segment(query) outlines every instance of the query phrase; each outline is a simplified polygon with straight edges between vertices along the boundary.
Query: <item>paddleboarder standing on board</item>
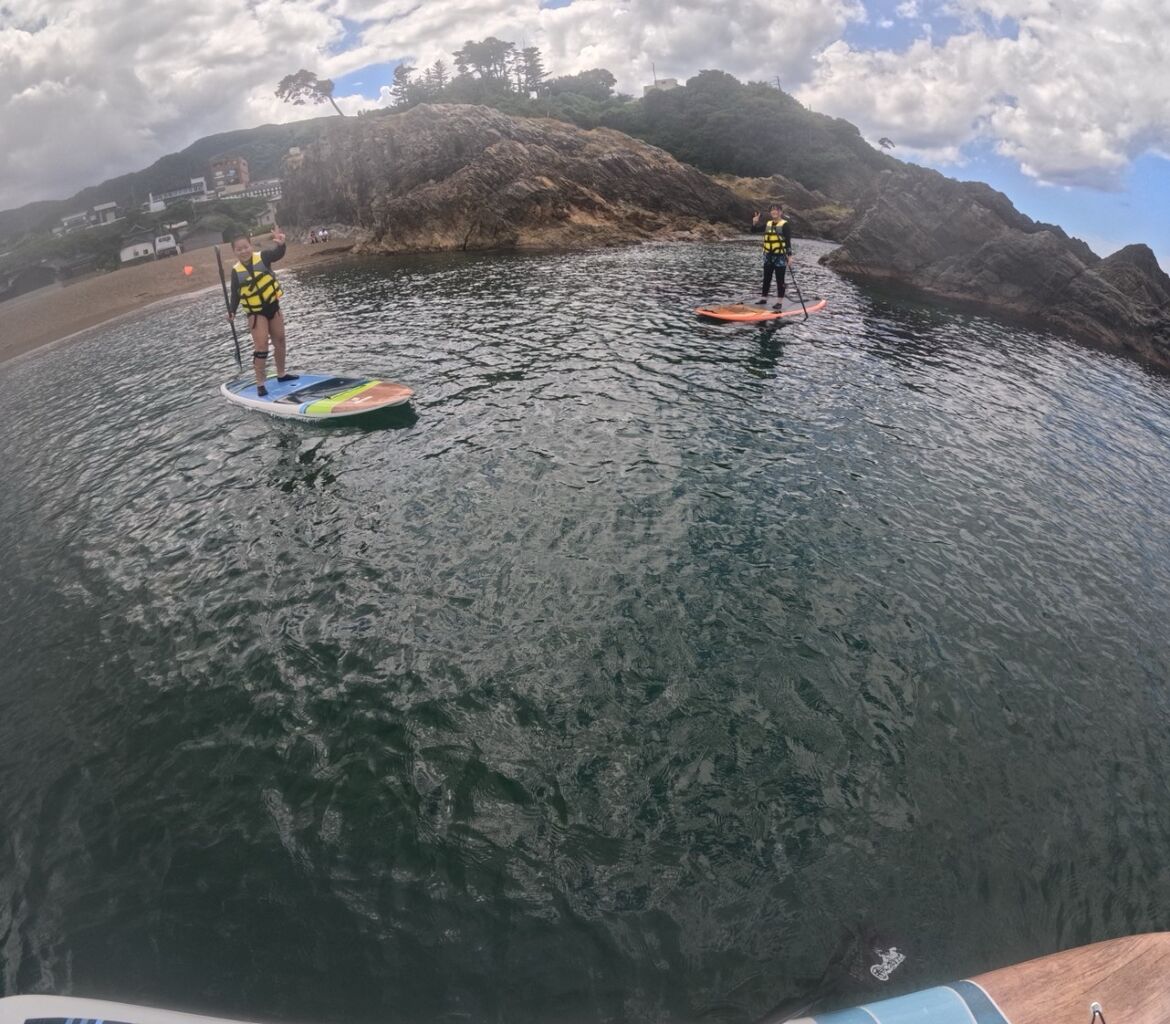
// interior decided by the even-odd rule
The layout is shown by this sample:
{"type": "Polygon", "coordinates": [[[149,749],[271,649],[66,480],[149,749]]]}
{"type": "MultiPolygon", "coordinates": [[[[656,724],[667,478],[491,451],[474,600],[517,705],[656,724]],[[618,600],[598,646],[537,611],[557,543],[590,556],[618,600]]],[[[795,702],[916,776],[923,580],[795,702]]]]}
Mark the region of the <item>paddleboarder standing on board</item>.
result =
{"type": "Polygon", "coordinates": [[[773,275],[776,276],[778,300],[774,306],[776,310],[781,310],[785,292],[785,281],[788,264],[792,253],[791,230],[789,221],[783,218],[782,208],[777,202],[770,207],[770,218],[761,225],[761,215],[758,210],[752,215],[751,230],[754,234],[763,232],[764,271],[762,297],[757,301],[756,305],[766,305],[773,275]]]}
{"type": "Polygon", "coordinates": [[[272,235],[274,247],[255,253],[249,234],[241,232],[231,239],[231,247],[238,261],[232,268],[231,296],[229,302],[228,318],[232,321],[241,301],[245,309],[254,346],[252,355],[258,396],[266,397],[266,362],[269,354],[268,344],[271,339],[278,380],[282,382],[296,379],[298,375],[285,373],[285,332],[284,319],[279,304],[283,291],[270,266],[285,255],[285,233],[275,226],[272,235]]]}

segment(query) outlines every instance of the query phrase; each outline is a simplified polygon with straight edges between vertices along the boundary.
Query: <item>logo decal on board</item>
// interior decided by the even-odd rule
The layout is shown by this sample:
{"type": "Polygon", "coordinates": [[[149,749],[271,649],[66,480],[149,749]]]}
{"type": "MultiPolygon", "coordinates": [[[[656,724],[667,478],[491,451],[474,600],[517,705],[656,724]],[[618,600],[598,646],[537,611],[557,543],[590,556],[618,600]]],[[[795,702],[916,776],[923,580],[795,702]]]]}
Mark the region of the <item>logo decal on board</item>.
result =
{"type": "Polygon", "coordinates": [[[905,961],[906,957],[895,947],[891,947],[888,951],[883,952],[879,950],[876,951],[881,958],[881,962],[870,966],[869,970],[874,977],[883,982],[888,981],[894,970],[905,961]]]}

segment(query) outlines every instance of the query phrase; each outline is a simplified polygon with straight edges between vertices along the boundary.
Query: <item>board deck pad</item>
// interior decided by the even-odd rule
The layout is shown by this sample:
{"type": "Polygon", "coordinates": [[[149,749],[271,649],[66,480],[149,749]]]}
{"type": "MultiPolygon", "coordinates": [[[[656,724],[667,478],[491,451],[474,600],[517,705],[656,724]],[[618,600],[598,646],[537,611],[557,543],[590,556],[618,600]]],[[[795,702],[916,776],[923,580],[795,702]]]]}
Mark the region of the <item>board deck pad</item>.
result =
{"type": "Polygon", "coordinates": [[[315,421],[342,419],[404,404],[414,395],[411,389],[398,383],[363,377],[305,373],[292,380],[281,382],[272,374],[266,381],[267,396],[258,396],[254,377],[244,378],[222,384],[221,393],[233,402],[278,416],[315,421]]]}
{"type": "Polygon", "coordinates": [[[805,306],[786,297],[784,301],[782,310],[775,310],[771,301],[766,305],[745,302],[715,303],[699,307],[695,311],[698,316],[716,320],[732,322],[767,322],[795,316],[803,318],[806,306],[809,314],[819,312],[827,306],[827,300],[822,298],[806,301],[805,306]]]}
{"type": "Polygon", "coordinates": [[[1079,947],[981,974],[973,978],[868,1003],[858,1007],[799,1018],[789,1024],[1092,1024],[1092,1006],[1099,1005],[1108,1024],[1164,1024],[1170,1020],[1170,932],[1140,934],[1079,947]]]}

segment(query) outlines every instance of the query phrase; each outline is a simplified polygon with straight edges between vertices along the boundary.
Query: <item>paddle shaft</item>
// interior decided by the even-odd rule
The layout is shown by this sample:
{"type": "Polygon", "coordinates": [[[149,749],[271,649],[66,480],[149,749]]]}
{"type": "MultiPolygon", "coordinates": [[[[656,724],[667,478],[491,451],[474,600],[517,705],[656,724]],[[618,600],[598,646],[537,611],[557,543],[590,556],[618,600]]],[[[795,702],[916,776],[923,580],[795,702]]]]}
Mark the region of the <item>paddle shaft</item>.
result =
{"type": "MultiPolygon", "coordinates": [[[[214,249],[225,302],[225,306],[230,314],[231,310],[230,302],[223,265],[218,246],[213,246],[214,249]]],[[[233,321],[229,320],[235,348],[235,357],[238,365],[242,370],[242,363],[238,335],[233,321]]]]}
{"type": "Polygon", "coordinates": [[[794,266],[790,256],[786,267],[792,279],[792,283],[796,289],[798,297],[800,300],[804,314],[804,320],[807,320],[809,315],[794,271],[794,266]]]}

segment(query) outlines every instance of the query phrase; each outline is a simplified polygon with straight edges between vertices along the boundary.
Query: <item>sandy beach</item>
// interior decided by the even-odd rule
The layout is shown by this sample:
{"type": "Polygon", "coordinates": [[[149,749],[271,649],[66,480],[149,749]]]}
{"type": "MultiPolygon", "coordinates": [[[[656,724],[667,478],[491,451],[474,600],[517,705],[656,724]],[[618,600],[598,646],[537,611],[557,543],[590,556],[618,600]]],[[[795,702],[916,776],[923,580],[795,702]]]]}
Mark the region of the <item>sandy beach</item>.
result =
{"type": "MultiPolygon", "coordinates": [[[[209,246],[168,258],[37,290],[0,304],[0,363],[102,324],[136,312],[161,301],[220,287],[213,247],[209,246]],[[184,273],[185,265],[194,268],[190,276],[184,273]]],[[[286,256],[275,266],[278,272],[336,257],[353,247],[348,239],[322,244],[288,243],[286,256]]],[[[226,246],[221,247],[226,267],[234,260],[226,246]]],[[[257,237],[258,246],[269,244],[267,238],[257,237]]]]}

